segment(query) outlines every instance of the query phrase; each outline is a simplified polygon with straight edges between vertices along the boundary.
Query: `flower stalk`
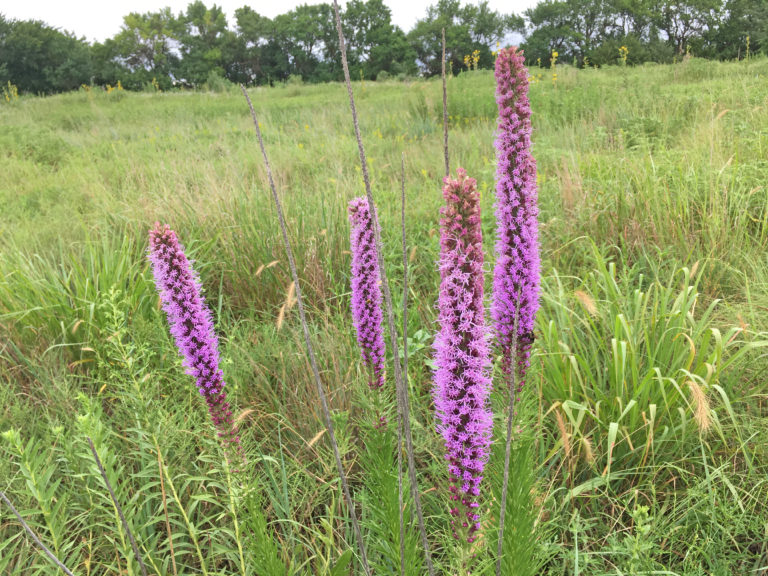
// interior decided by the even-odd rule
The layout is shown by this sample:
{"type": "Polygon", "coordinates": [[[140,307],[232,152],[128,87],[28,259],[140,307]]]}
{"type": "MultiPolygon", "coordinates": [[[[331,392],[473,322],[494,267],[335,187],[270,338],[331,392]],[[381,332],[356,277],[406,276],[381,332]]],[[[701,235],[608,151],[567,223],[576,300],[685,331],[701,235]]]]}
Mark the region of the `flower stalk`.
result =
{"type": "Polygon", "coordinates": [[[182,357],[187,374],[194,377],[199,391],[205,400],[210,417],[230,462],[238,463],[242,461],[243,455],[239,437],[234,429],[233,415],[226,397],[225,384],[219,364],[218,339],[214,331],[212,317],[201,293],[201,283],[174,231],[156,222],[155,228],[149,232],[149,259],[151,263],[157,289],[176,345],[182,357]]]}
{"type": "Polygon", "coordinates": [[[488,457],[492,430],[492,416],[487,404],[491,385],[490,372],[491,359],[483,303],[483,253],[479,196],[475,179],[467,177],[465,170],[458,168],[456,179],[445,178],[443,192],[446,203],[441,210],[441,248],[439,265],[441,278],[438,312],[439,332],[435,340],[435,366],[433,395],[439,423],[438,428],[444,439],[450,480],[450,493],[453,536],[468,545],[475,541],[480,525],[478,512],[481,480],[488,457]]]}
{"type": "Polygon", "coordinates": [[[361,197],[351,200],[348,206],[349,221],[351,225],[350,242],[352,256],[351,271],[351,301],[352,315],[363,362],[369,373],[369,385],[371,389],[377,390],[384,386],[385,378],[385,347],[382,324],[383,320],[379,264],[376,249],[374,223],[371,217],[367,198],[361,197]]]}
{"type": "Polygon", "coordinates": [[[540,265],[538,235],[538,212],[536,178],[536,164],[531,152],[531,114],[528,96],[528,75],[522,51],[513,47],[500,50],[496,60],[495,74],[497,83],[496,98],[499,112],[496,142],[497,158],[496,210],[497,228],[496,259],[491,310],[495,335],[503,357],[503,370],[510,380],[517,364],[516,393],[522,389],[530,359],[530,351],[533,343],[535,318],[539,305],[540,265]]]}

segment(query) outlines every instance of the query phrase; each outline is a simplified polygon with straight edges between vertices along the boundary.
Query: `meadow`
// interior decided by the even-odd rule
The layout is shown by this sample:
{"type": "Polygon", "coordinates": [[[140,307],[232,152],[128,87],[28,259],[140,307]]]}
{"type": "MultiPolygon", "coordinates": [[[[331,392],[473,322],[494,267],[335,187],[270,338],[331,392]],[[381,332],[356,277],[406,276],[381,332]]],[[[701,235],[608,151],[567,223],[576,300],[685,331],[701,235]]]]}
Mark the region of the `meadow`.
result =
{"type": "MultiPolygon", "coordinates": [[[[250,115],[239,88],[222,83],[199,92],[105,92],[93,89],[45,98],[23,97],[0,107],[0,488],[57,556],[76,574],[140,574],[139,566],[85,439],[92,438],[151,574],[362,574],[353,556],[356,549],[303,343],[290,276],[250,115]],[[172,225],[199,273],[222,346],[222,364],[248,463],[237,475],[228,469],[198,393],[184,371],[165,324],[146,256],[148,231],[158,221],[172,225]]],[[[768,59],[721,63],[689,58],[676,64],[582,69],[536,70],[530,92],[539,188],[542,294],[529,377],[521,397],[513,444],[510,536],[519,548],[504,573],[526,575],[736,575],[768,573],[768,437],[765,376],[768,339],[768,59]]],[[[348,200],[364,193],[345,86],[291,84],[250,90],[287,218],[320,367],[375,574],[397,574],[397,475],[391,470],[392,432],[377,435],[369,424],[375,412],[351,322],[348,200]]],[[[430,389],[438,285],[439,219],[443,170],[441,84],[434,80],[353,83],[382,226],[385,259],[400,323],[403,262],[400,234],[400,163],[404,154],[407,215],[409,389],[419,486],[438,573],[450,573],[441,439],[435,431],[430,389]]],[[[492,266],[496,107],[492,72],[476,71],[448,78],[451,168],[464,167],[481,190],[487,269],[492,266]]],[[[24,533],[8,508],[0,506],[0,574],[54,574],[55,569],[24,533]]],[[[408,574],[426,574],[416,530],[407,536],[408,574]]],[[[488,479],[499,478],[497,442],[488,479]]],[[[481,541],[479,573],[491,573],[481,541]]],[[[497,410],[496,439],[503,436],[502,410],[497,410]]],[[[489,496],[487,518],[498,514],[489,496]]]]}

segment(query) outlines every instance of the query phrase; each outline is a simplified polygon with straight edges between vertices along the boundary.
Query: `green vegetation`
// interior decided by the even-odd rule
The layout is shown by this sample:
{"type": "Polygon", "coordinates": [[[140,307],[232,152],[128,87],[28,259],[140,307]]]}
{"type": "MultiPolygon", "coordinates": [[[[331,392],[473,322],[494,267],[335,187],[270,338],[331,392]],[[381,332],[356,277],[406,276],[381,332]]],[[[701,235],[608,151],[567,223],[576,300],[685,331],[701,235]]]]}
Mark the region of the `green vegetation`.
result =
{"type": "MultiPolygon", "coordinates": [[[[491,9],[487,1],[437,0],[407,33],[392,23],[391,11],[384,0],[349,0],[341,12],[352,78],[367,80],[437,75],[441,69],[441,31],[445,28],[447,65],[455,74],[466,69],[492,69],[499,42],[520,41],[529,61],[547,68],[554,51],[562,62],[582,67],[651,62],[670,63],[688,55],[723,60],[745,59],[768,52],[768,7],[764,0],[543,0],[523,14],[503,14],[491,9]]],[[[125,14],[121,29],[112,37],[92,45],[41,21],[9,21],[0,13],[0,84],[12,83],[22,91],[35,94],[69,91],[83,84],[105,87],[119,84],[129,90],[167,90],[173,87],[222,87],[231,82],[249,85],[341,81],[343,77],[332,3],[301,5],[270,20],[246,5],[227,16],[217,4],[208,7],[203,0],[195,0],[176,15],[167,7],[151,12],[125,14]]]]}
{"type": "MultiPolygon", "coordinates": [[[[46,98],[23,96],[0,108],[0,361],[0,485],[49,547],[77,574],[141,573],[84,438],[91,436],[151,574],[350,574],[355,547],[303,346],[288,270],[251,122],[243,96],[225,85],[218,92],[142,93],[85,90],[46,98]],[[177,230],[198,270],[221,337],[223,366],[249,462],[244,474],[228,472],[205,409],[169,338],[145,257],[147,231],[157,219],[177,230]]],[[[559,70],[555,84],[547,74],[531,85],[535,153],[539,167],[543,292],[531,370],[520,407],[507,516],[505,569],[518,574],[617,574],[742,575],[763,570],[768,556],[765,348],[768,343],[768,187],[768,59],[721,63],[690,58],[678,64],[559,70]]],[[[359,362],[349,311],[348,201],[363,190],[344,86],[290,84],[252,90],[296,252],[315,345],[375,574],[398,573],[396,479],[386,447],[393,445],[393,427],[376,436],[375,407],[359,362]]],[[[434,331],[442,150],[440,82],[363,82],[354,86],[383,226],[386,262],[396,302],[400,301],[399,174],[401,153],[405,153],[410,254],[409,367],[414,436],[427,527],[440,574],[449,546],[441,452],[430,401],[430,343],[434,331]]],[[[477,178],[482,195],[488,261],[492,262],[495,101],[493,75],[482,70],[448,79],[452,163],[477,178]]],[[[0,506],[0,574],[54,573],[7,509],[0,506]]],[[[407,573],[424,574],[417,532],[409,525],[407,573]]],[[[489,467],[489,486],[500,486],[499,444],[489,467]]],[[[497,439],[505,425],[502,391],[496,391],[497,439]]],[[[477,573],[492,573],[491,553],[479,547],[483,567],[477,573]]],[[[498,513],[489,498],[489,518],[498,513]]]]}

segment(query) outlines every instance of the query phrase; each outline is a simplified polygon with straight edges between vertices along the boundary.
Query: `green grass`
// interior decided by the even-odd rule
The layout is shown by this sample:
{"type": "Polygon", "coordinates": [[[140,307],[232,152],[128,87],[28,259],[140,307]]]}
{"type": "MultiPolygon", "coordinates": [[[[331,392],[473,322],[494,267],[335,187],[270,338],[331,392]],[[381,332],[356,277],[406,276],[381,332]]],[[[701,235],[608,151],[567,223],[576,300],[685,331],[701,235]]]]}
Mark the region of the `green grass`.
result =
{"type": "MultiPolygon", "coordinates": [[[[93,437],[151,573],[349,574],[355,545],[326,438],[294,307],[277,323],[291,283],[247,106],[235,88],[219,93],[75,93],[46,98],[25,98],[0,108],[0,428],[0,485],[39,534],[77,574],[141,573],[88,451],[85,436],[93,437]],[[175,228],[201,276],[222,342],[223,366],[249,458],[247,474],[232,477],[226,470],[203,406],[172,347],[145,257],[147,231],[157,219],[175,228]]],[[[533,525],[533,546],[510,543],[505,564],[521,574],[761,574],[768,562],[765,350],[768,300],[768,59],[719,64],[693,59],[677,65],[593,70],[560,69],[556,88],[547,77],[531,86],[534,151],[539,170],[543,287],[533,362],[520,411],[515,470],[505,538],[533,525]]],[[[394,429],[372,436],[373,405],[358,358],[349,311],[347,200],[364,192],[344,86],[329,84],[251,90],[285,207],[319,359],[376,574],[397,574],[397,485],[388,452],[394,429]]],[[[443,463],[430,402],[430,343],[434,332],[442,149],[440,83],[370,82],[355,89],[383,227],[386,264],[399,302],[402,268],[399,239],[399,166],[405,153],[410,255],[409,368],[419,482],[436,563],[447,574],[454,548],[448,533],[443,463]]],[[[495,105],[492,73],[476,72],[448,79],[452,163],[479,179],[488,257],[492,263],[495,105]]],[[[5,508],[0,510],[0,573],[48,574],[51,568],[5,508]]],[[[486,500],[487,548],[478,548],[479,574],[492,567],[494,500],[486,500]]],[[[422,572],[420,547],[407,502],[409,571],[422,572]]],[[[488,472],[495,493],[499,479],[497,449],[488,472]]],[[[498,409],[497,439],[506,420],[498,409]]]]}

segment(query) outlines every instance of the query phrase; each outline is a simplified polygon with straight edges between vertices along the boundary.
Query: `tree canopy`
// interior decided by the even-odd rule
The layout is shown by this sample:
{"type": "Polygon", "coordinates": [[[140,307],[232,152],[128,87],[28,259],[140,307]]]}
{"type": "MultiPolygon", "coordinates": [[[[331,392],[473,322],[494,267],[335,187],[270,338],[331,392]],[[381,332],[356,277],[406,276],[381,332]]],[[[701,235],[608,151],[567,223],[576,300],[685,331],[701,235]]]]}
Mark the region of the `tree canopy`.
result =
{"type": "MultiPolygon", "coordinates": [[[[437,0],[407,33],[395,25],[385,0],[349,0],[341,14],[352,75],[369,79],[398,75],[436,75],[441,69],[441,32],[445,29],[448,67],[459,74],[471,54],[476,68],[492,68],[496,47],[520,39],[528,62],[548,65],[552,52],[558,52],[559,60],[582,66],[615,64],[621,60],[619,48],[624,47],[628,65],[647,61],[667,62],[688,53],[707,58],[733,59],[768,51],[768,0],[543,0],[523,14],[503,14],[491,9],[486,0],[474,4],[456,0],[437,0]]],[[[125,15],[121,29],[111,38],[94,44],[39,21],[10,20],[0,14],[0,83],[13,82],[22,92],[47,93],[71,90],[83,84],[116,84],[119,80],[125,88],[139,89],[150,84],[165,89],[175,85],[198,86],[221,78],[247,84],[274,84],[296,76],[307,82],[339,81],[342,75],[333,11],[331,3],[305,4],[270,19],[248,6],[236,9],[230,24],[221,7],[196,0],[176,15],[169,8],[125,15]]]]}

